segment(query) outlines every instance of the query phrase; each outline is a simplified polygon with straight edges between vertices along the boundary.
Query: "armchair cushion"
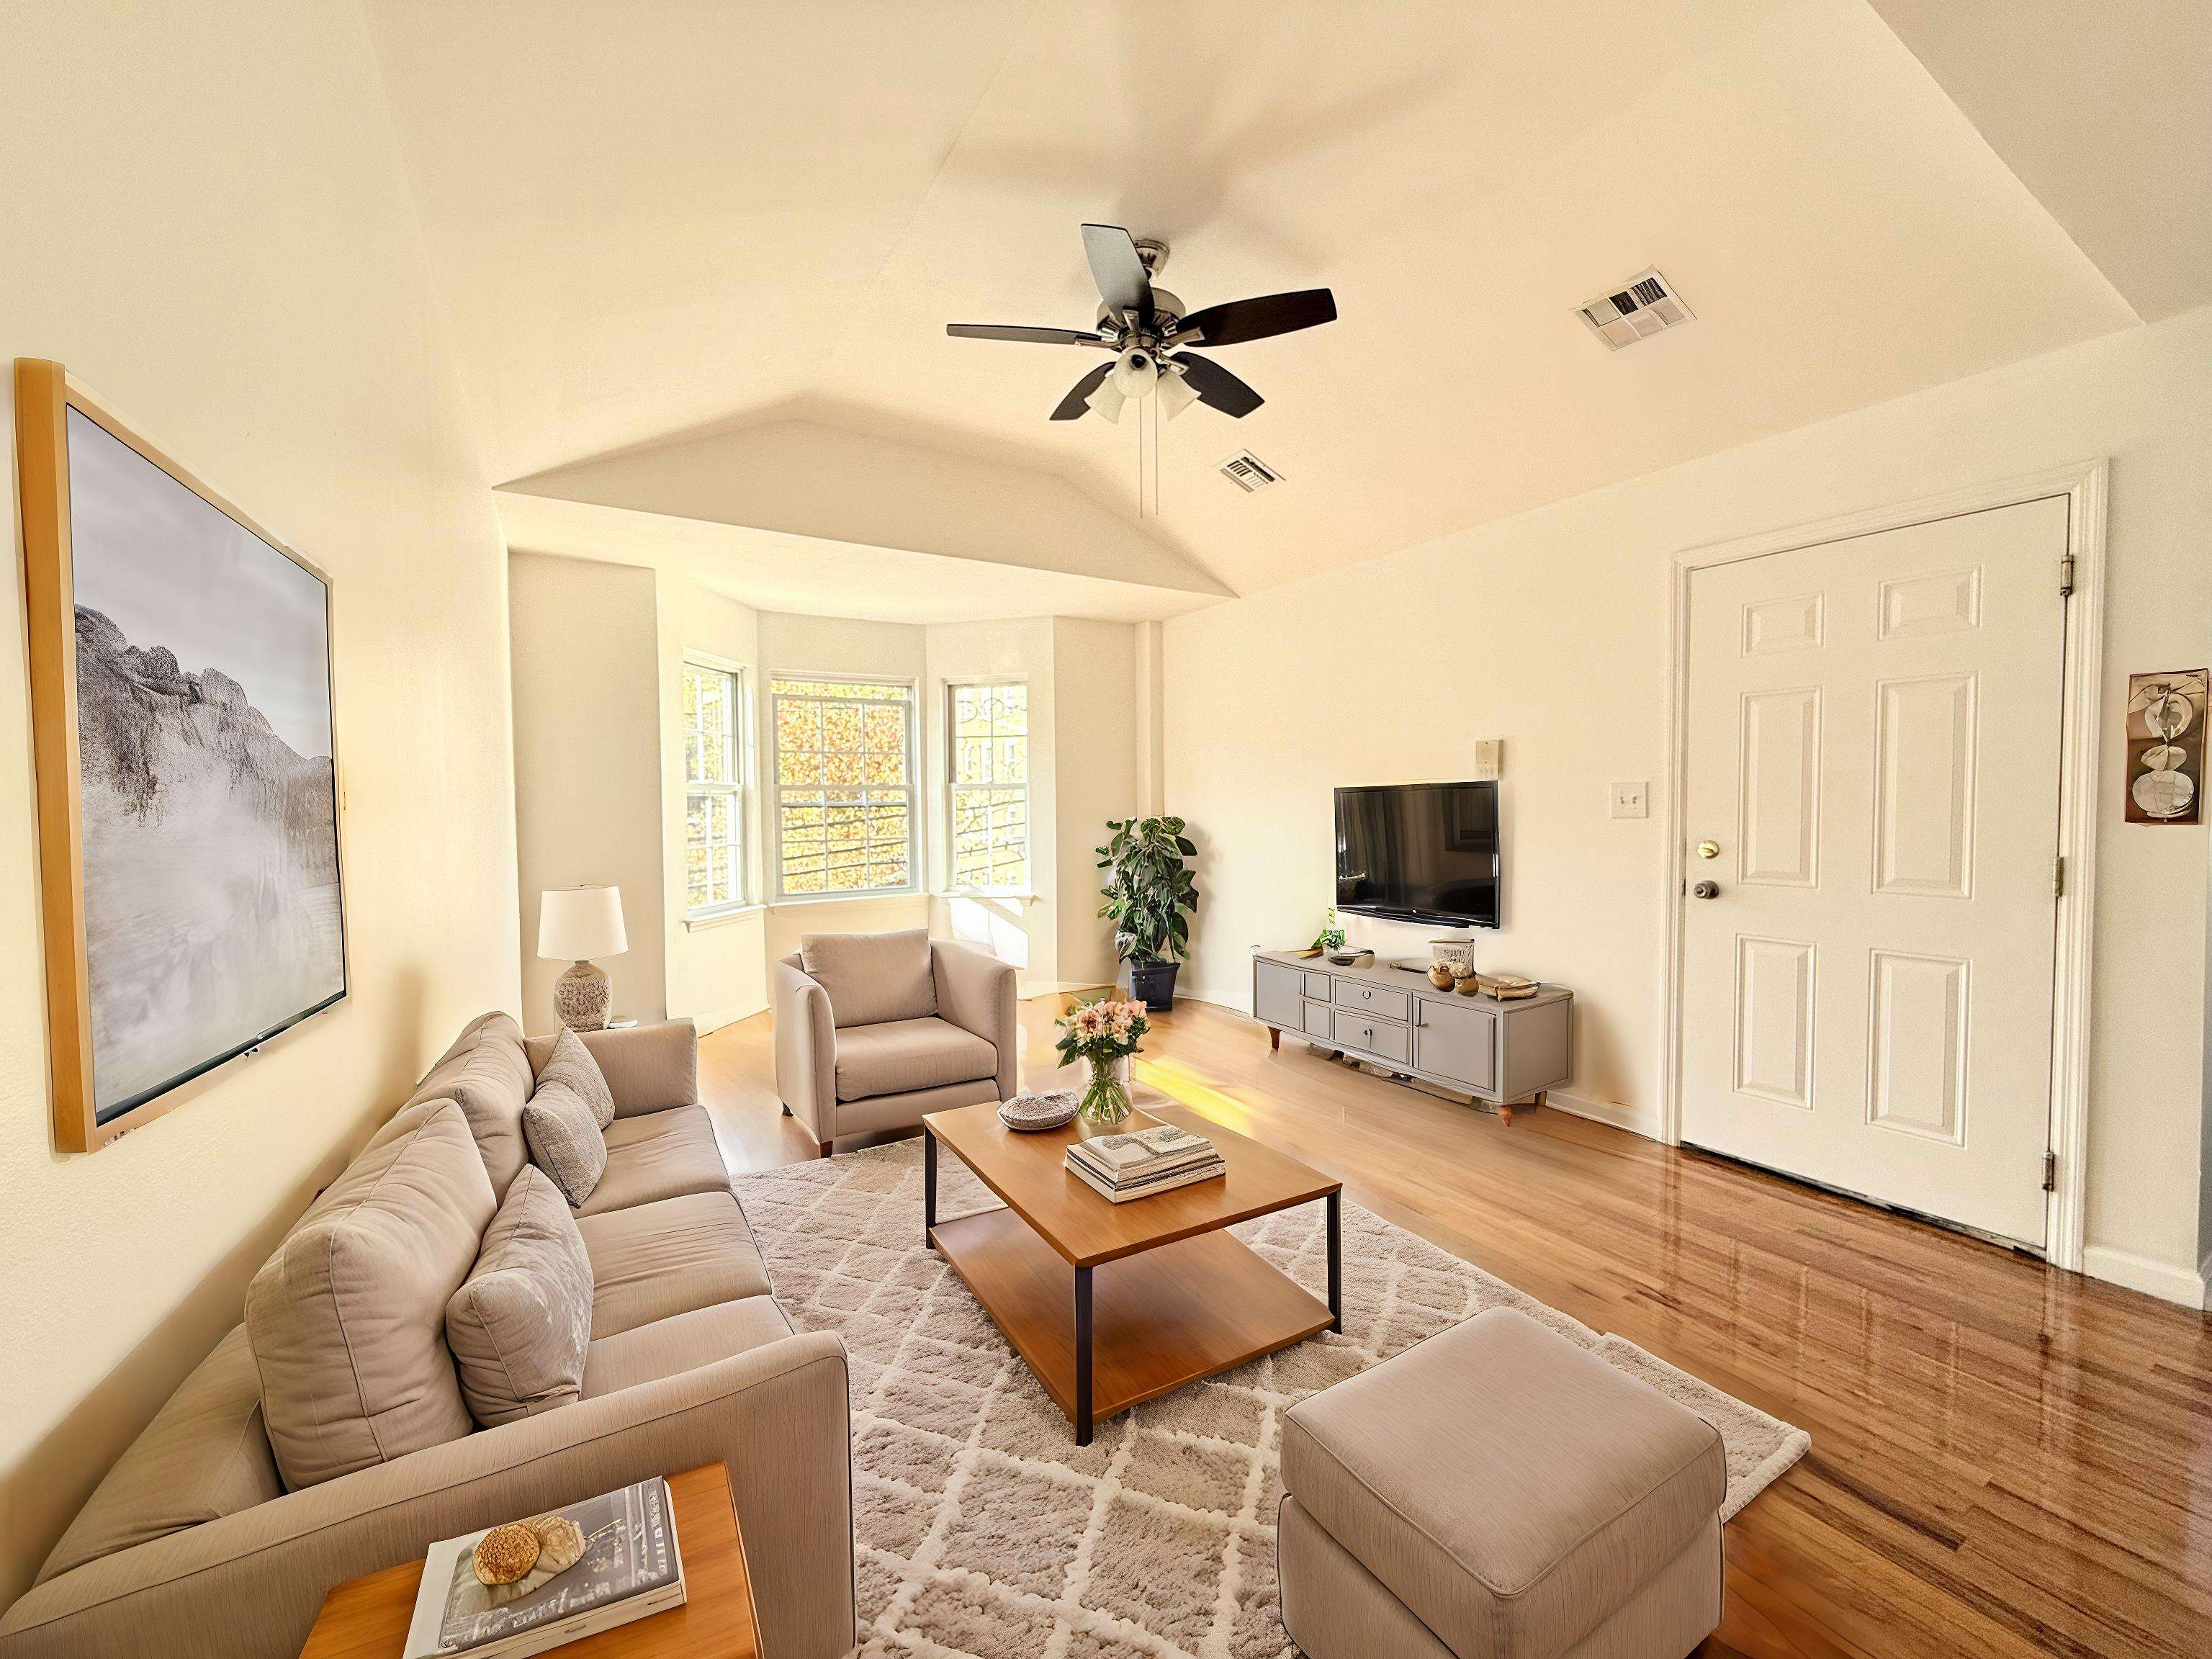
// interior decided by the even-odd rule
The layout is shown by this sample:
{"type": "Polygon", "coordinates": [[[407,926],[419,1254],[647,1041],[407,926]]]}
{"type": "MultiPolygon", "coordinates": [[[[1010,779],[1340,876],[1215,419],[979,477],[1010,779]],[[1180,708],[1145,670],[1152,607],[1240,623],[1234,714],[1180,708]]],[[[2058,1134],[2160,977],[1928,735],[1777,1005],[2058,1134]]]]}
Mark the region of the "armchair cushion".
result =
{"type": "Polygon", "coordinates": [[[842,1029],[837,1033],[835,1063],[836,1097],[842,1103],[994,1077],[999,1053],[992,1042],[943,1018],[924,1017],[842,1029]]]}
{"type": "Polygon", "coordinates": [[[830,1000],[834,1024],[839,1029],[932,1018],[939,1012],[930,941],[926,928],[878,934],[815,934],[802,936],[799,952],[804,972],[823,987],[830,1000]]]}

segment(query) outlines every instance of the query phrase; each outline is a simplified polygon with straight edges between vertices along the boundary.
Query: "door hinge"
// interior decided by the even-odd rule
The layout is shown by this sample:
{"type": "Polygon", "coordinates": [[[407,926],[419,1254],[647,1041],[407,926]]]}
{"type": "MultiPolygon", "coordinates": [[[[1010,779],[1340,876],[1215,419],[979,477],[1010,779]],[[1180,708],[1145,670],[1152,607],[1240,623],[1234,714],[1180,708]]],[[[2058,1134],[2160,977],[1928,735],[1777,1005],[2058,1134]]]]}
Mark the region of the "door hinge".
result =
{"type": "Polygon", "coordinates": [[[2066,860],[2063,854],[2057,856],[2054,863],[2053,883],[2053,898],[2063,897],[2065,890],[2066,860]]]}
{"type": "Polygon", "coordinates": [[[2055,1151],[2045,1151],[2043,1164],[2042,1190],[2047,1193],[2055,1192],[2057,1182],[2057,1155],[2055,1151]]]}
{"type": "Polygon", "coordinates": [[[2070,553],[2063,556],[2059,562],[2059,591],[2062,596],[2069,596],[2075,591],[2075,556],[2070,553]]]}

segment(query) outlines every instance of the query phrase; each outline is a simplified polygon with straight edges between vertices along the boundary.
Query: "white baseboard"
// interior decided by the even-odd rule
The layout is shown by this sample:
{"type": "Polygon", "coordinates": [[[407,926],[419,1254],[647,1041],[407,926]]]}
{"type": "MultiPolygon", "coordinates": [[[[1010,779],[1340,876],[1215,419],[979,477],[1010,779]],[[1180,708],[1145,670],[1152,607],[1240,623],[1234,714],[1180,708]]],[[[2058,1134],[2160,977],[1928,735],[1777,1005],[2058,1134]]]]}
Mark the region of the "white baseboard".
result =
{"type": "Polygon", "coordinates": [[[2212,1257],[2196,1274],[2130,1252],[2094,1244],[2084,1248],[2082,1268],[2085,1274],[2192,1309],[2202,1310],[2207,1306],[2207,1274],[2212,1271],[2212,1257]]]}
{"type": "Polygon", "coordinates": [[[1660,1139],[1660,1127],[1656,1111],[1633,1108],[1615,1103],[1591,1100],[1555,1089],[1546,1092],[1546,1108],[1602,1123],[1655,1140],[1660,1139]]]}

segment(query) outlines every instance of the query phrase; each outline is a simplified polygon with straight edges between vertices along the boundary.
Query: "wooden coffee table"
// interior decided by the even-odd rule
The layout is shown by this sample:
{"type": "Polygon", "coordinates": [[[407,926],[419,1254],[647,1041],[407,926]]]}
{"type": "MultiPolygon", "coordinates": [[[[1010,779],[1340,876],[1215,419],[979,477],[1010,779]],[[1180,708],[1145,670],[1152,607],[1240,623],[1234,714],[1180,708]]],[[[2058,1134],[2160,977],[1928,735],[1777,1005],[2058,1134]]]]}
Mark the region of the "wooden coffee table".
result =
{"type": "Polygon", "coordinates": [[[1093,1129],[1079,1121],[1060,1130],[1028,1133],[1006,1129],[991,1103],[925,1115],[925,1237],[963,1278],[1074,1427],[1077,1444],[1090,1444],[1095,1421],[1329,1329],[1340,1329],[1340,1183],[1279,1152],[1206,1120],[1182,1123],[1210,1137],[1227,1164],[1226,1176],[1116,1206],[1064,1168],[1063,1152],[1073,1141],[1189,1116],[1152,1091],[1133,1091],[1141,1109],[1113,1129],[1093,1129]],[[1320,1199],[1327,1200],[1328,1299],[1326,1305],[1224,1230],[1236,1223],[1320,1199]],[[937,1159],[942,1140],[1007,1207],[948,1221],[937,1220],[937,1159]]]}

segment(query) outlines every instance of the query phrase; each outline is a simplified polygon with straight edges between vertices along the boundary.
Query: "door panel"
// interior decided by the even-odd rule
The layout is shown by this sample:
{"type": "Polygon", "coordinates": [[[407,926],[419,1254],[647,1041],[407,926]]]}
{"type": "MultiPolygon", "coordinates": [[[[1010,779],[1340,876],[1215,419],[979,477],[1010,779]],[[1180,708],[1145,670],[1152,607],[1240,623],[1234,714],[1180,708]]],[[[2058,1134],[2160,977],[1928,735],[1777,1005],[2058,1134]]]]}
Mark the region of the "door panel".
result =
{"type": "Polygon", "coordinates": [[[2041,1168],[2048,1127],[2063,603],[2057,581],[2067,535],[2066,501],[2051,498],[1694,571],[1690,582],[1683,879],[1718,891],[1685,901],[1682,1013],[1683,1137],[1693,1144],[2034,1245],[2045,1237],[2041,1168]]]}
{"type": "Polygon", "coordinates": [[[1496,1018],[1489,1010],[1460,1006],[1424,998],[1416,1010],[1413,1064],[1424,1071],[1463,1081],[1474,1089],[1486,1090],[1495,1086],[1496,1018]]]}

